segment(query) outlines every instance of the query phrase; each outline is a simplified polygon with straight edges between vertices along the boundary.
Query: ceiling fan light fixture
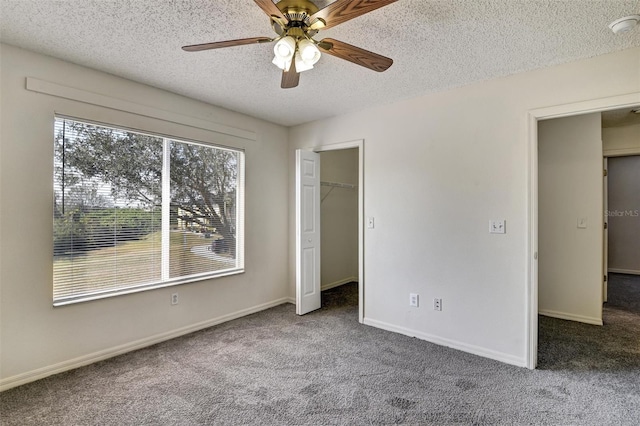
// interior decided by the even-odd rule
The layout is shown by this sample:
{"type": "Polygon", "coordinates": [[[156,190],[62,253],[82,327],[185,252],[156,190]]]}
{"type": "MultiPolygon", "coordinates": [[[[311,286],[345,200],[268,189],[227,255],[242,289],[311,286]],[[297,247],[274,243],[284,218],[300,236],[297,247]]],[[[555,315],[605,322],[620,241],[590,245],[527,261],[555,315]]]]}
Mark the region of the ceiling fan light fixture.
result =
{"type": "Polygon", "coordinates": [[[275,44],[274,48],[274,52],[275,56],[272,62],[274,64],[279,68],[285,71],[288,71],[294,58],[296,50],[296,41],[292,36],[287,36],[282,38],[275,44]]]}
{"type": "Polygon", "coordinates": [[[292,62],[292,60],[284,60],[280,58],[277,56],[275,56],[272,62],[275,65],[279,68],[285,71],[288,71],[291,66],[292,62]]]}
{"type": "Polygon", "coordinates": [[[270,42],[275,42],[273,63],[282,71],[281,88],[286,89],[298,86],[300,72],[312,69],[321,57],[320,49],[325,53],[377,72],[385,71],[393,64],[393,60],[383,56],[334,39],[328,38],[318,41],[312,38],[322,29],[327,29],[395,2],[399,0],[337,0],[331,1],[321,9],[315,4],[315,0],[277,0],[254,0],[255,4],[269,17],[272,29],[278,36],[274,38],[266,37],[255,37],[183,46],[183,50],[190,52],[270,42]]]}
{"type": "Polygon", "coordinates": [[[312,41],[307,39],[304,39],[298,42],[298,50],[300,53],[302,58],[305,62],[309,62],[313,65],[318,62],[321,56],[320,50],[318,48],[312,41]]]}
{"type": "Polygon", "coordinates": [[[306,71],[312,69],[315,62],[308,61],[304,60],[300,51],[297,51],[295,57],[295,62],[296,70],[297,72],[301,72],[306,71]]]}
{"type": "Polygon", "coordinates": [[[275,44],[274,49],[274,53],[277,58],[283,61],[291,61],[294,55],[296,48],[296,41],[292,36],[287,36],[282,38],[275,44]]]}

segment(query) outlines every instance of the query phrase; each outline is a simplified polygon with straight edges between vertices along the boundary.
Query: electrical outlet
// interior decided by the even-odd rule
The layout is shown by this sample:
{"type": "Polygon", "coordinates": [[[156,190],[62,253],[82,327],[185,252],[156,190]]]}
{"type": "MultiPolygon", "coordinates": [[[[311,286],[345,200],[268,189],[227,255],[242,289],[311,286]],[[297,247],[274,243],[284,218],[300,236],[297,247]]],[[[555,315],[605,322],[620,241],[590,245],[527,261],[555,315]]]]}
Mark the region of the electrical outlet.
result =
{"type": "Polygon", "coordinates": [[[177,305],[179,302],[178,293],[175,293],[171,294],[171,305],[177,305]]]}
{"type": "Polygon", "coordinates": [[[442,299],[440,298],[434,298],[434,310],[438,311],[442,311],[442,299]]]}
{"type": "Polygon", "coordinates": [[[419,295],[417,294],[411,293],[409,299],[409,306],[414,307],[418,307],[419,305],[419,295]]]}
{"type": "Polygon", "coordinates": [[[504,220],[490,220],[489,225],[489,232],[491,233],[498,234],[502,234],[506,233],[506,221],[504,220]]]}

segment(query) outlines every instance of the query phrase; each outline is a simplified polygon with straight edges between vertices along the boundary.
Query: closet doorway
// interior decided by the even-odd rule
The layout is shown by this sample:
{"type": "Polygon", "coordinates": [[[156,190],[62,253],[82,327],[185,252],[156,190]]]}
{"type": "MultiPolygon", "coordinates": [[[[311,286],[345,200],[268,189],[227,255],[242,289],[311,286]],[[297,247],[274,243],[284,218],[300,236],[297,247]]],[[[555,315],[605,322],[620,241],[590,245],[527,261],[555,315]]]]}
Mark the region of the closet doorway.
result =
{"type": "Polygon", "coordinates": [[[320,156],[320,171],[321,263],[321,290],[323,291],[347,284],[357,283],[358,289],[359,321],[363,322],[364,312],[363,241],[363,165],[363,140],[339,144],[327,145],[314,149],[320,156]]]}

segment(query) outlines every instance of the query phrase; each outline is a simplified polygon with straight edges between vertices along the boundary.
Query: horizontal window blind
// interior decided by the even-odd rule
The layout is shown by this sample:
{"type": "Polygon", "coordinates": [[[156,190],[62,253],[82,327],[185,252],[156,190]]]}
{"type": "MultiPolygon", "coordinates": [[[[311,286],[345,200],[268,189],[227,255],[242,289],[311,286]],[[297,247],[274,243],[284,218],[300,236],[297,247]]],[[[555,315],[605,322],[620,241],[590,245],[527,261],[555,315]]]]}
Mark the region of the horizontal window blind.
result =
{"type": "Polygon", "coordinates": [[[55,121],[54,188],[54,216],[53,303],[58,305],[158,287],[243,270],[243,205],[244,153],[240,151],[109,127],[57,117],[55,121]]]}

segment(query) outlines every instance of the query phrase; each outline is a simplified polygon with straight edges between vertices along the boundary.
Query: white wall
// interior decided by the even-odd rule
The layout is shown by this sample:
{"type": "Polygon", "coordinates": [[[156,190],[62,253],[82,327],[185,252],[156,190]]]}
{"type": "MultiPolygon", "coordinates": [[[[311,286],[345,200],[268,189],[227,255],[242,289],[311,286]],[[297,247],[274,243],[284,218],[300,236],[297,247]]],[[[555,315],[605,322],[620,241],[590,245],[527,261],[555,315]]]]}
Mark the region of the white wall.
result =
{"type": "Polygon", "coordinates": [[[640,275],[640,156],[628,156],[624,157],[608,158],[608,208],[609,212],[608,223],[608,266],[610,271],[636,274],[640,275]]]}
{"type": "MultiPolygon", "coordinates": [[[[289,168],[294,170],[294,149],[364,139],[364,216],[375,216],[376,228],[365,232],[364,311],[365,323],[411,335],[518,365],[526,365],[526,352],[529,204],[528,110],[623,94],[640,92],[640,49],[636,48],[607,55],[466,86],[461,88],[423,96],[295,127],[290,132],[289,168]],[[506,235],[488,234],[489,219],[506,219],[506,235]],[[408,307],[409,292],[420,293],[421,307],[408,307]],[[437,313],[432,308],[433,297],[443,298],[443,310],[437,313]]],[[[294,228],[294,205],[290,204],[290,230],[294,228]]],[[[290,243],[290,271],[294,266],[294,252],[290,243]]],[[[290,279],[289,288],[292,295],[295,291],[294,282],[290,279]]],[[[290,172],[290,188],[293,188],[293,176],[290,172]]]]}
{"type": "Polygon", "coordinates": [[[346,149],[320,152],[321,164],[321,181],[336,182],[356,185],[356,189],[321,186],[321,280],[322,288],[326,289],[348,282],[358,280],[358,175],[358,149],[346,149]]]}
{"type": "Polygon", "coordinates": [[[539,312],[545,315],[595,324],[602,324],[603,246],[603,162],[600,112],[570,117],[540,121],[538,128],[538,221],[539,233],[538,282],[539,312]],[[584,219],[583,228],[577,224],[584,219]]]}
{"type": "Polygon", "coordinates": [[[0,386],[8,387],[158,340],[288,300],[287,276],[288,212],[287,128],[282,127],[99,72],[2,44],[0,179],[0,298],[1,326],[0,386]],[[246,273],[238,275],[56,308],[52,307],[53,112],[203,141],[233,143],[246,150],[246,273]],[[196,119],[256,132],[258,141],[245,140],[240,143],[205,130],[25,90],[25,77],[32,77],[155,108],[175,122],[196,119]],[[170,293],[178,291],[180,296],[180,305],[170,306],[170,293]]]}
{"type": "Polygon", "coordinates": [[[631,125],[629,126],[615,127],[602,129],[603,146],[605,155],[609,156],[635,154],[640,153],[640,125],[631,125]]]}

